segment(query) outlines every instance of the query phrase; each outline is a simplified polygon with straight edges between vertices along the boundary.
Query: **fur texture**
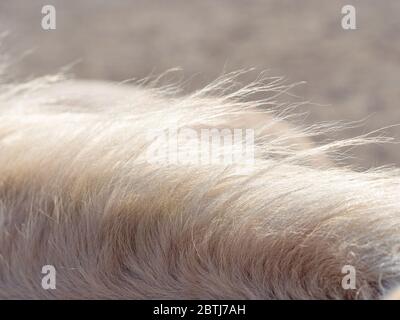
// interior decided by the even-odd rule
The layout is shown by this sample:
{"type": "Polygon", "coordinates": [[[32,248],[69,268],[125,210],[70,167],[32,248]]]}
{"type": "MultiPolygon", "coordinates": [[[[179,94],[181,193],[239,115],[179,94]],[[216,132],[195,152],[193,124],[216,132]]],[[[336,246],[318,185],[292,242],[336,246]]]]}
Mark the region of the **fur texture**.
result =
{"type": "Polygon", "coordinates": [[[330,164],[328,154],[338,160],[342,149],[382,139],[365,137],[313,146],[309,137],[337,127],[325,124],[302,130],[288,125],[285,120],[295,105],[279,106],[276,97],[289,88],[278,79],[261,80],[235,89],[236,74],[231,74],[190,95],[177,95],[174,85],[157,89],[151,84],[130,86],[96,82],[64,81],[53,83],[52,77],[23,84],[3,84],[0,88],[0,297],[9,299],[22,298],[63,298],[67,299],[106,298],[303,299],[366,299],[382,297],[400,282],[400,228],[399,171],[394,169],[380,169],[358,172],[343,166],[330,164]],[[166,129],[173,124],[191,128],[254,128],[256,140],[255,163],[251,171],[239,170],[236,164],[185,165],[173,164],[165,165],[149,164],[144,156],[151,142],[146,136],[148,129],[166,129]],[[54,265],[57,271],[57,289],[45,290],[41,287],[42,265],[54,265]],[[354,266],[356,271],[356,289],[345,290],[342,286],[344,265],[354,266]],[[250,99],[255,94],[266,96],[263,100],[250,99]]]}

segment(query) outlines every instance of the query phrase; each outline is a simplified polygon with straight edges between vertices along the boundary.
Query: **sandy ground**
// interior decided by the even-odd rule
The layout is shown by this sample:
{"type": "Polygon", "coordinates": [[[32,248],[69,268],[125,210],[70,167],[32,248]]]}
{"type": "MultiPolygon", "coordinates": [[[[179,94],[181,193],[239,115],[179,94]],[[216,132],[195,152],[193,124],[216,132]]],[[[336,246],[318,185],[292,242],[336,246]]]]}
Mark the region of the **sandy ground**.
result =
{"type": "MultiPolygon", "coordinates": [[[[267,69],[271,75],[285,75],[291,82],[304,81],[308,83],[297,88],[295,93],[322,106],[310,105],[307,109],[309,114],[305,119],[306,124],[322,121],[342,120],[353,121],[367,118],[363,126],[334,135],[328,138],[345,137],[400,123],[400,0],[372,0],[355,1],[323,0],[141,0],[82,0],[78,1],[28,0],[0,0],[0,28],[11,32],[3,45],[15,60],[28,49],[35,49],[15,65],[12,70],[20,77],[56,72],[62,66],[80,60],[73,70],[77,77],[113,80],[119,81],[134,77],[139,78],[175,67],[181,67],[186,78],[196,75],[189,83],[188,89],[199,88],[225,71],[254,67],[261,71],[267,69]],[[352,3],[357,9],[357,30],[346,31],[341,28],[341,6],[352,3]],[[46,4],[54,4],[57,11],[57,30],[45,31],[41,28],[41,7],[46,4]]],[[[350,161],[364,167],[395,164],[400,166],[400,145],[389,144],[378,146],[369,146],[355,150],[356,157],[350,161]]],[[[400,141],[400,126],[385,130],[386,134],[394,137],[400,141]]]]}

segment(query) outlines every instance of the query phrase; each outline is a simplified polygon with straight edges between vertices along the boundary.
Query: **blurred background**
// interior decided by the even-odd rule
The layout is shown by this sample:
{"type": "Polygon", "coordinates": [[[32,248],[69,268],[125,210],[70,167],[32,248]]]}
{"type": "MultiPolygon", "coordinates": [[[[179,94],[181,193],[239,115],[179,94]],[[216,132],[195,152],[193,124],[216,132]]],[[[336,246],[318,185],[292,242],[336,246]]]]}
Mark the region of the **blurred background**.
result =
{"type": "MultiPolygon", "coordinates": [[[[270,76],[285,76],[290,82],[307,81],[295,89],[296,94],[315,103],[306,108],[308,115],[304,119],[306,124],[337,120],[353,121],[365,119],[362,126],[339,133],[333,133],[329,138],[333,139],[353,136],[400,123],[400,0],[377,0],[348,1],[334,0],[108,0],[55,1],[51,0],[0,0],[0,29],[9,33],[1,49],[19,62],[12,65],[12,72],[18,77],[23,78],[57,72],[62,67],[78,60],[78,64],[73,67],[73,73],[80,78],[120,81],[160,73],[170,68],[181,67],[186,78],[192,78],[186,90],[197,89],[219,76],[222,72],[254,67],[259,71],[267,70],[270,76]],[[341,26],[341,7],[347,4],[355,5],[357,17],[357,30],[344,30],[341,26]],[[44,31],[41,27],[42,5],[55,5],[57,29],[44,31]],[[22,57],[30,49],[29,54],[22,57]]],[[[358,148],[351,162],[365,168],[382,165],[400,165],[400,145],[386,144],[358,148]]],[[[400,141],[400,127],[390,127],[383,132],[400,141]]]]}

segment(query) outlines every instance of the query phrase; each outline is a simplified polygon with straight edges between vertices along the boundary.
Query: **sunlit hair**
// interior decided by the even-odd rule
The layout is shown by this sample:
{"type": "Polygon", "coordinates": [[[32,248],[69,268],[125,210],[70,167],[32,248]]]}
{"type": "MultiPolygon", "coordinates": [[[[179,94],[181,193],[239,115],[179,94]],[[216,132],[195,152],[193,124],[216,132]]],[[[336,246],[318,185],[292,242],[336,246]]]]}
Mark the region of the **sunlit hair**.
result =
{"type": "Polygon", "coordinates": [[[315,145],[311,138],[339,128],[340,124],[322,124],[304,128],[288,124],[297,104],[281,104],[279,97],[290,88],[279,78],[260,77],[257,81],[244,85],[237,84],[241,71],[223,76],[201,90],[186,94],[175,85],[159,85],[149,80],[131,85],[60,79],[56,77],[47,77],[23,83],[3,83],[0,87],[0,298],[99,298],[308,299],[381,298],[398,283],[400,273],[400,182],[398,169],[379,168],[361,171],[342,165],[347,148],[371,142],[389,142],[372,135],[315,145]],[[151,129],[165,130],[172,125],[190,128],[250,128],[255,132],[255,161],[251,170],[245,170],[237,164],[149,164],[145,156],[150,144],[147,133],[151,129]],[[44,290],[41,285],[43,265],[53,265],[57,271],[56,290],[44,290]],[[346,265],[354,266],[356,273],[356,289],[344,289],[342,268],[346,265]]]}

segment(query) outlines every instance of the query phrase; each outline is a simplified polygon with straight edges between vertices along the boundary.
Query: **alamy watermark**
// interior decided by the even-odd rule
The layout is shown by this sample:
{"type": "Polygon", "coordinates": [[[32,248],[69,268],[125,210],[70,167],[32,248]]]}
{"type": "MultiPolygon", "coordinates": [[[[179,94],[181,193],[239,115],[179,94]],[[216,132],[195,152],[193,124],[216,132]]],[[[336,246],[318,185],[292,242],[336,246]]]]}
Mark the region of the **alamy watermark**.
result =
{"type": "Polygon", "coordinates": [[[342,274],[345,274],[345,276],[343,276],[341,283],[343,289],[346,290],[352,290],[356,289],[356,270],[354,266],[350,265],[344,265],[341,270],[342,274]]]}
{"type": "Polygon", "coordinates": [[[54,266],[52,265],[44,265],[42,268],[41,273],[45,275],[42,278],[41,285],[44,290],[55,290],[56,288],[56,270],[54,266]]]}
{"type": "Polygon", "coordinates": [[[356,10],[354,6],[350,5],[346,5],[342,7],[341,12],[344,15],[341,20],[341,25],[344,30],[354,30],[357,28],[356,21],[356,10]]]}
{"type": "Polygon", "coordinates": [[[220,164],[228,165],[234,163],[249,166],[254,164],[254,129],[239,129],[222,128],[224,129],[210,128],[195,129],[189,128],[176,128],[172,127],[165,130],[150,130],[147,136],[149,144],[146,156],[148,162],[152,164],[159,164],[163,165],[178,164],[184,165],[193,164],[199,165],[220,164]]]}
{"type": "Polygon", "coordinates": [[[52,5],[45,5],[44,7],[43,5],[41,12],[44,16],[42,18],[41,22],[41,26],[43,30],[55,30],[56,28],[56,10],[54,6],[52,5]]]}

